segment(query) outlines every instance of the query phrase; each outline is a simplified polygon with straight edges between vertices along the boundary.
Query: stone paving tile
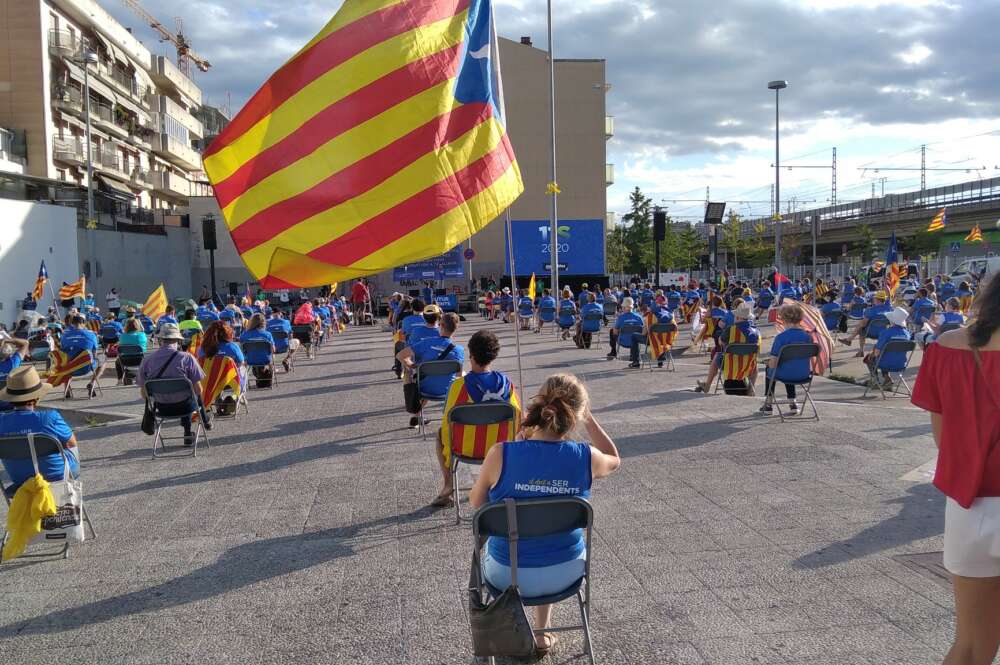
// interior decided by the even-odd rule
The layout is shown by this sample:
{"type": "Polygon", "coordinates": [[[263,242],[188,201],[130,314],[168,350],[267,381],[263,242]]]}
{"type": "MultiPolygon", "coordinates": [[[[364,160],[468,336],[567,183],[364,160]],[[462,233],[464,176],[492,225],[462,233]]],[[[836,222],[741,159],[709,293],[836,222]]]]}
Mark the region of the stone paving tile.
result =
{"type": "MultiPolygon", "coordinates": [[[[389,374],[389,336],[377,330],[351,330],[279,381],[276,391],[250,393],[251,416],[220,423],[211,433],[211,447],[194,459],[152,460],[134,421],[80,431],[86,499],[101,537],[76,548],[68,560],[0,566],[0,651],[18,663],[379,663],[435,665],[472,662],[464,595],[472,537],[467,522],[455,527],[453,512],[428,509],[441,479],[431,459],[432,444],[407,428],[399,383],[389,374]]],[[[940,550],[944,503],[932,487],[898,480],[935,454],[926,418],[904,400],[859,399],[863,389],[819,378],[814,385],[822,421],[782,424],[755,414],[759,399],[696,395],[690,388],[706,372],[707,356],[684,354],[676,372],[634,372],[544,335],[522,335],[525,375],[517,376],[512,330],[493,325],[505,345],[498,366],[531,392],[552,371],[575,371],[591,389],[594,411],[621,447],[623,470],[595,487],[593,620],[595,653],[601,663],[760,664],[939,663],[954,630],[950,592],[890,558],[899,553],[940,550]]],[[[96,401],[77,400],[64,408],[142,413],[136,389],[108,387],[96,401]]],[[[579,634],[566,634],[547,662],[587,663],[579,634]]],[[[838,373],[864,373],[845,348],[834,355],[838,373]]],[[[470,317],[457,334],[460,343],[485,323],[470,317]]],[[[555,611],[556,621],[576,621],[576,608],[566,603],[555,611]]],[[[476,469],[463,469],[464,485],[476,469]]]]}

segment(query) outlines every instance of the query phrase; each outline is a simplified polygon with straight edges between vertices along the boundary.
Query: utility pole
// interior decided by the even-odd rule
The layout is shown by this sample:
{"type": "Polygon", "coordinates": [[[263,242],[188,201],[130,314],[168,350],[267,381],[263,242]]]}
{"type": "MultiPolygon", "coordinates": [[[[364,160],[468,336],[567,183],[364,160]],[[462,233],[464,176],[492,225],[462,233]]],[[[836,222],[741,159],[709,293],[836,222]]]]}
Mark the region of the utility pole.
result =
{"type": "Polygon", "coordinates": [[[831,196],[831,205],[835,206],[837,203],[837,147],[832,147],[832,173],[831,196]]]}
{"type": "Polygon", "coordinates": [[[926,191],[926,145],[921,145],[921,192],[926,191]]]}

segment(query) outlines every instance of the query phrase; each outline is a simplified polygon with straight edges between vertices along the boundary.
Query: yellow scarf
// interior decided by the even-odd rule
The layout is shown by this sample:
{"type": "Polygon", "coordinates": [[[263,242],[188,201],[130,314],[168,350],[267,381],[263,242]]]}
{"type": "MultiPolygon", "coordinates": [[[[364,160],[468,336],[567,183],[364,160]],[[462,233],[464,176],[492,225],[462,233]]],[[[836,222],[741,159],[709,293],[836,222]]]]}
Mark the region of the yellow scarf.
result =
{"type": "Polygon", "coordinates": [[[57,509],[49,484],[39,473],[24,482],[17,491],[9,508],[7,524],[7,529],[10,536],[2,552],[3,560],[11,560],[21,555],[29,542],[42,531],[41,522],[43,517],[56,515],[57,509]]]}

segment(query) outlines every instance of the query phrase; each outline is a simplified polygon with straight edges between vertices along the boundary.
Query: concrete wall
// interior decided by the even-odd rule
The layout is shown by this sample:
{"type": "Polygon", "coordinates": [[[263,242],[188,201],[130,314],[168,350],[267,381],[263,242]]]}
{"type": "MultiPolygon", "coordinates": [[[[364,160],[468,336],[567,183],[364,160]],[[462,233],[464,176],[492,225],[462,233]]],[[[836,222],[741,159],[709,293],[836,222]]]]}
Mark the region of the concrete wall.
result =
{"type": "Polygon", "coordinates": [[[230,281],[239,284],[239,292],[243,294],[247,281],[256,286],[256,281],[246,268],[235,247],[215,198],[211,197],[191,197],[187,211],[190,217],[191,273],[192,284],[199,293],[202,286],[210,284],[210,269],[209,252],[205,250],[202,233],[202,220],[205,215],[210,214],[214,215],[216,220],[216,235],[218,248],[215,252],[216,278],[216,287],[219,293],[224,295],[228,293],[227,285],[230,281]]]}
{"type": "MultiPolygon", "coordinates": [[[[0,199],[0,322],[11,325],[20,308],[18,304],[34,286],[40,263],[44,259],[53,287],[57,290],[63,281],[75,281],[80,276],[77,271],[78,259],[76,236],[76,212],[71,208],[0,199]]],[[[44,312],[53,301],[47,288],[39,309],[44,312]]]]}
{"type": "Polygon", "coordinates": [[[181,227],[165,227],[167,235],[151,235],[103,230],[75,229],[79,245],[80,271],[87,276],[88,291],[93,292],[99,308],[105,308],[104,296],[113,287],[117,288],[122,298],[142,303],[162,282],[170,299],[198,295],[193,292],[189,268],[191,261],[189,229],[181,227]]]}

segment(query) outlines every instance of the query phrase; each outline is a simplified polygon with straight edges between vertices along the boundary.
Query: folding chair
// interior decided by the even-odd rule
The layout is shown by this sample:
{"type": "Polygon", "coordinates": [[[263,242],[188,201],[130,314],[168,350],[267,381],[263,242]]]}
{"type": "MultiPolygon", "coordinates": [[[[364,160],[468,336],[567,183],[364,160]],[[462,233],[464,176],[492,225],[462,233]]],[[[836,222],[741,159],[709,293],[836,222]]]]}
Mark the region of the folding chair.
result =
{"type": "MultiPolygon", "coordinates": [[[[631,350],[631,347],[623,347],[620,342],[622,335],[630,335],[633,344],[646,342],[643,332],[643,325],[636,323],[626,323],[621,327],[616,343],[616,354],[617,359],[631,362],[630,356],[624,356],[619,352],[623,348],[631,350]]],[[[640,363],[643,354],[640,351],[640,363]]]]}
{"type": "Polygon", "coordinates": [[[314,358],[314,348],[315,336],[311,325],[292,325],[292,336],[300,341],[309,359],[314,358]]]}
{"type": "MultiPolygon", "coordinates": [[[[93,353],[89,351],[84,351],[89,359],[88,369],[84,372],[74,373],[67,379],[64,394],[64,399],[69,399],[68,394],[72,388],[73,381],[77,379],[90,377],[90,382],[95,386],[94,394],[100,394],[103,398],[103,391],[99,381],[96,378],[97,369],[101,366],[97,362],[97,368],[94,367],[96,358],[93,353]]],[[[91,391],[87,390],[87,400],[94,398],[91,391]]]]}
{"type": "Polygon", "coordinates": [[[183,339],[180,345],[184,351],[188,351],[192,338],[199,332],[197,329],[189,328],[180,331],[183,339]]]}
{"type": "Polygon", "coordinates": [[[197,318],[197,320],[201,325],[203,330],[207,331],[210,326],[219,319],[214,319],[209,317],[197,318]]]}
{"type": "Polygon", "coordinates": [[[773,371],[775,376],[783,363],[795,360],[810,359],[808,377],[797,380],[786,381],[782,380],[777,380],[771,383],[771,387],[765,396],[765,400],[770,399],[773,406],[777,411],[783,423],[792,415],[786,416],[775,398],[774,393],[779,382],[788,385],[802,386],[804,395],[799,413],[804,415],[804,407],[808,401],[815,415],[809,419],[820,420],[816,405],[811,396],[810,391],[814,374],[811,360],[819,355],[820,350],[818,345],[814,343],[800,343],[798,344],[789,344],[781,348],[777,360],[777,365],[773,371]]]}
{"type": "Polygon", "coordinates": [[[549,306],[539,307],[538,318],[539,329],[542,323],[548,323],[553,324],[553,329],[558,328],[554,324],[556,317],[556,308],[549,306]]]}
{"type": "Polygon", "coordinates": [[[193,416],[197,411],[189,413],[176,413],[177,401],[165,403],[158,401],[157,397],[165,395],[175,395],[188,392],[190,402],[180,402],[198,405],[198,396],[193,386],[187,378],[169,378],[167,379],[151,379],[145,382],[145,389],[153,408],[155,431],[153,437],[152,454],[154,458],[161,457],[177,457],[196,456],[199,443],[204,436],[205,447],[210,447],[208,436],[200,417],[197,422],[194,441],[188,453],[167,453],[166,441],[184,440],[184,437],[167,437],[163,435],[162,430],[165,421],[170,418],[180,419],[185,416],[193,416]],[[160,452],[156,452],[159,444],[160,452]]]}
{"type": "Polygon", "coordinates": [[[871,319],[868,324],[865,331],[865,337],[868,339],[877,340],[882,331],[889,327],[888,319],[884,315],[880,314],[871,319]]]}
{"type": "Polygon", "coordinates": [[[607,318],[612,319],[616,317],[618,312],[618,303],[613,301],[611,302],[606,302],[602,305],[603,309],[604,317],[607,318]]]}
{"type": "Polygon", "coordinates": [[[139,368],[144,357],[144,353],[141,347],[137,345],[121,345],[119,348],[118,362],[120,363],[123,370],[122,382],[128,377],[134,377],[138,375],[139,368]]]}
{"type": "MultiPolygon", "coordinates": [[[[591,589],[590,574],[593,543],[592,535],[593,509],[587,501],[578,497],[560,497],[520,500],[508,499],[490,503],[480,508],[473,517],[474,556],[473,565],[479,567],[484,546],[488,537],[507,538],[510,547],[511,585],[518,586],[518,568],[517,543],[520,538],[535,538],[564,533],[577,529],[584,529],[586,536],[586,554],[583,576],[564,590],[545,597],[522,597],[522,602],[528,607],[553,604],[572,597],[577,599],[581,620],[580,624],[536,629],[534,633],[580,631],[584,633],[584,648],[591,664],[595,664],[590,626],[591,589]]],[[[470,588],[470,593],[478,593],[480,597],[497,598],[504,591],[491,585],[482,575],[478,575],[481,581],[480,589],[470,588]]],[[[489,662],[494,665],[496,661],[492,657],[489,662]]]]}
{"type": "Polygon", "coordinates": [[[49,363],[49,356],[51,349],[48,341],[44,340],[30,340],[28,347],[28,361],[34,364],[44,363],[47,367],[49,363]]]}
{"type": "MultiPolygon", "coordinates": [[[[668,335],[672,334],[676,335],[678,328],[676,323],[657,323],[649,327],[649,336],[656,335],[668,335]]],[[[671,343],[665,354],[666,371],[676,371],[676,367],[674,363],[671,343]]],[[[654,370],[653,363],[653,359],[651,355],[645,354],[642,356],[644,364],[648,358],[650,372],[654,370]]],[[[650,341],[647,335],[647,350],[650,345],[650,341]]]]}
{"type": "MultiPolygon", "coordinates": [[[[282,348],[286,350],[278,352],[287,354],[290,338],[289,334],[283,331],[276,330],[271,332],[272,336],[274,340],[276,348],[282,348]]],[[[294,359],[288,360],[289,366],[289,372],[294,371],[294,359]]]]}
{"type": "Polygon", "coordinates": [[[936,311],[936,307],[933,305],[924,305],[917,308],[915,312],[911,316],[910,326],[911,332],[915,332],[919,330],[923,327],[923,324],[933,317],[936,311]]]}
{"type": "Polygon", "coordinates": [[[555,321],[556,325],[554,329],[556,336],[563,332],[570,330],[575,326],[575,319],[576,311],[570,307],[561,307],[558,312],[558,317],[555,321]],[[564,317],[570,317],[574,320],[567,325],[561,322],[564,317]]]}
{"type": "Polygon", "coordinates": [[[713,394],[717,394],[723,385],[725,370],[725,366],[726,356],[737,358],[744,358],[753,357],[753,363],[756,364],[756,358],[760,348],[758,344],[748,343],[730,343],[722,353],[722,365],[719,369],[713,394]]]}
{"type": "Polygon", "coordinates": [[[600,345],[595,343],[594,336],[599,336],[604,315],[595,311],[589,312],[582,317],[581,333],[591,334],[591,342],[590,349],[600,349],[600,345]],[[593,330],[588,330],[588,327],[593,328],[593,330]]]}
{"type": "MultiPolygon", "coordinates": [[[[271,385],[262,389],[272,389],[277,383],[277,374],[272,351],[270,343],[265,340],[249,340],[241,345],[243,350],[244,356],[248,359],[247,364],[249,368],[249,372],[253,374],[254,369],[269,369],[271,373],[271,385]],[[266,356],[269,361],[263,364],[252,364],[248,361],[251,355],[266,356]]],[[[247,379],[249,385],[249,375],[247,379]]]]}
{"type": "MultiPolygon", "coordinates": [[[[418,391],[422,400],[444,403],[447,398],[447,394],[440,396],[428,395],[420,388],[421,381],[434,376],[458,375],[462,373],[462,363],[455,360],[434,360],[421,363],[417,365],[414,378],[418,391]]],[[[427,430],[424,420],[424,410],[422,406],[418,416],[421,436],[425,439],[427,430]]]]}
{"type": "MultiPolygon", "coordinates": [[[[58,440],[46,434],[39,433],[29,436],[20,436],[0,437],[0,459],[31,459],[31,446],[33,445],[36,457],[42,457],[57,453],[63,456],[64,463],[68,465],[67,453],[58,440]]],[[[54,556],[60,556],[64,559],[68,558],[69,540],[54,537],[50,540],[63,539],[63,547],[60,551],[34,554],[23,554],[18,558],[46,558],[54,556]]],[[[5,485],[0,479],[0,490],[9,509],[17,490],[12,483],[5,485]]],[[[86,509],[86,505],[82,505],[82,517],[84,524],[90,528],[92,537],[96,538],[96,532],[86,509]]],[[[5,528],[0,546],[0,551],[6,543],[9,535],[5,528]]]]}
{"type": "MultiPolygon", "coordinates": [[[[495,401],[483,402],[456,406],[449,410],[444,427],[453,428],[457,426],[483,428],[510,422],[512,429],[517,418],[515,408],[507,402],[495,401]]],[[[471,488],[460,488],[458,482],[458,467],[460,463],[472,465],[481,465],[488,449],[483,451],[483,457],[472,457],[461,454],[462,440],[453,435],[451,451],[451,476],[453,487],[453,499],[456,511],[456,524],[461,524],[460,489],[467,490],[471,488]]],[[[514,433],[511,428],[511,439],[514,433]]]]}
{"type": "Polygon", "coordinates": [[[116,329],[111,326],[104,326],[100,328],[99,335],[101,347],[106,349],[110,345],[118,342],[119,335],[116,329]]]}
{"type": "Polygon", "coordinates": [[[877,366],[869,366],[870,377],[862,397],[865,398],[873,387],[877,387],[883,399],[887,399],[885,387],[879,379],[879,371],[884,371],[881,366],[883,359],[887,353],[906,353],[904,368],[900,370],[887,370],[892,384],[890,390],[892,395],[898,395],[900,386],[905,388],[905,396],[911,396],[911,390],[904,377],[905,373],[917,344],[915,340],[893,339],[888,341],[880,354],[877,366]]]}
{"type": "Polygon", "coordinates": [[[839,328],[840,321],[843,315],[843,311],[840,307],[823,312],[822,316],[825,324],[829,331],[835,333],[839,328]]]}

